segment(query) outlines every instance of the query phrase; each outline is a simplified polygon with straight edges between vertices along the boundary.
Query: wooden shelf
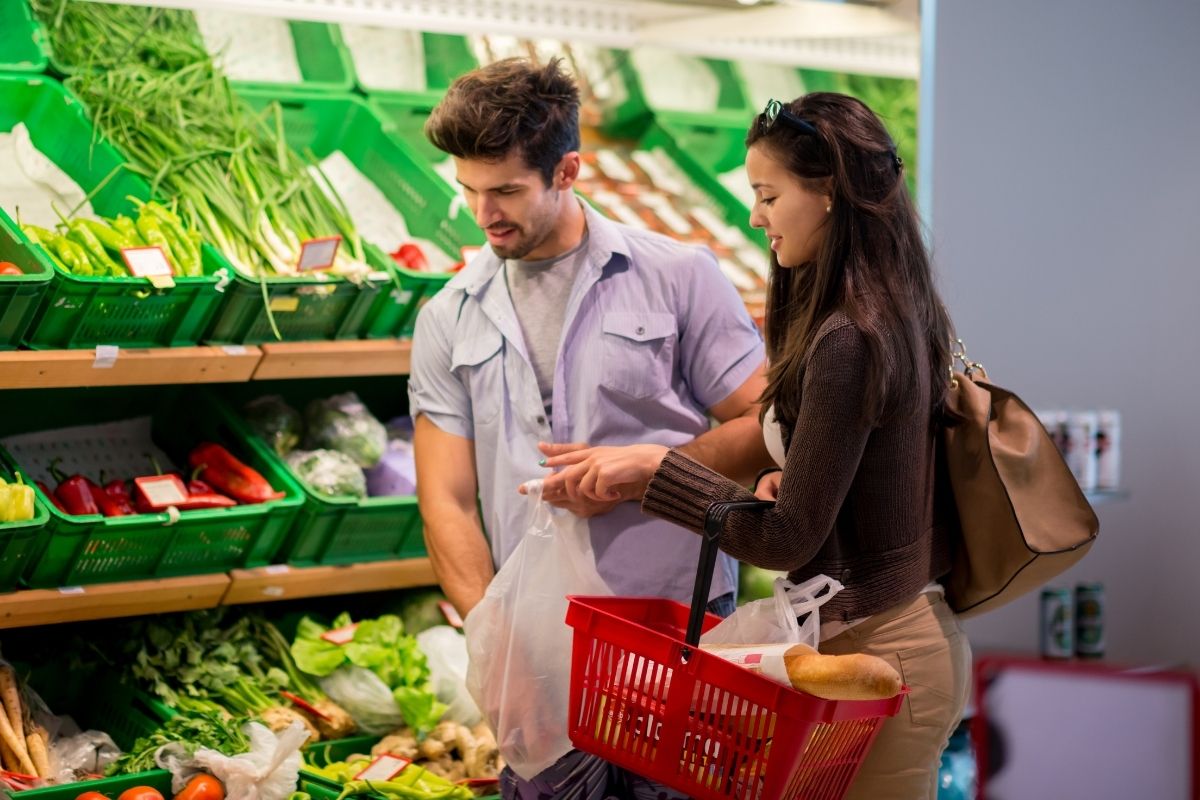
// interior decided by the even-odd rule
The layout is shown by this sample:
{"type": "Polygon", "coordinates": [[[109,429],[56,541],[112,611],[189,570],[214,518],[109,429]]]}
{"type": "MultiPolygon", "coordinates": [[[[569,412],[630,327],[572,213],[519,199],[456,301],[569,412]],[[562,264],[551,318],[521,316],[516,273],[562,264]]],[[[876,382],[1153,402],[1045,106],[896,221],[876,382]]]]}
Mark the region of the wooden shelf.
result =
{"type": "Polygon", "coordinates": [[[57,589],[27,590],[0,595],[0,628],[9,628],[210,608],[217,607],[232,582],[228,574],[214,574],[118,583],[101,584],[57,589]]]}
{"type": "Polygon", "coordinates": [[[263,355],[253,376],[255,380],[384,375],[406,375],[410,369],[411,341],[391,339],[355,340],[324,342],[296,342],[261,344],[263,355]]]}
{"type": "Polygon", "coordinates": [[[193,347],[131,349],[121,348],[105,353],[96,349],[44,351],[0,351],[0,387],[9,389],[201,383],[242,382],[250,380],[262,357],[262,350],[252,346],[221,347],[199,346],[193,347]]]}
{"type": "Polygon", "coordinates": [[[231,582],[221,602],[224,606],[311,597],[356,593],[436,585],[436,580],[430,560],[426,557],[336,566],[322,566],[301,568],[277,565],[246,570],[235,570],[230,573],[231,582]]]}

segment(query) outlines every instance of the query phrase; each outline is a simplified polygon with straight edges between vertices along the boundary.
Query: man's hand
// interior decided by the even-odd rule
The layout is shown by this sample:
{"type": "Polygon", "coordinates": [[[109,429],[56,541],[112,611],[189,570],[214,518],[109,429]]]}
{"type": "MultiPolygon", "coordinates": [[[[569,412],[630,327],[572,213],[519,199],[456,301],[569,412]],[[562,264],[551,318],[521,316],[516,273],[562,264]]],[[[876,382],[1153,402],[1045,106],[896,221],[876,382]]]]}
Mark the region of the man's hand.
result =
{"type": "Polygon", "coordinates": [[[621,502],[641,499],[650,480],[669,448],[658,445],[634,445],[622,447],[589,447],[585,444],[543,444],[538,447],[547,456],[544,466],[562,469],[544,479],[543,497],[553,505],[590,516],[609,511],[621,502]]]}

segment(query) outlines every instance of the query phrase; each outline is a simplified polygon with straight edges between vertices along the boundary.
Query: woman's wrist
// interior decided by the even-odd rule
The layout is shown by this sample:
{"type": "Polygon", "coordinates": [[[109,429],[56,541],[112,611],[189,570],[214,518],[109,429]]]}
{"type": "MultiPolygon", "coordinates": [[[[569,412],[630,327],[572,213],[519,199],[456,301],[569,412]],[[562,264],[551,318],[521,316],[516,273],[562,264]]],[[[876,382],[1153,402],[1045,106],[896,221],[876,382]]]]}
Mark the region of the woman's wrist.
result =
{"type": "Polygon", "coordinates": [[[759,484],[763,478],[770,474],[777,472],[782,472],[782,468],[776,466],[772,466],[759,471],[754,480],[752,487],[752,491],[757,491],[759,484]]]}

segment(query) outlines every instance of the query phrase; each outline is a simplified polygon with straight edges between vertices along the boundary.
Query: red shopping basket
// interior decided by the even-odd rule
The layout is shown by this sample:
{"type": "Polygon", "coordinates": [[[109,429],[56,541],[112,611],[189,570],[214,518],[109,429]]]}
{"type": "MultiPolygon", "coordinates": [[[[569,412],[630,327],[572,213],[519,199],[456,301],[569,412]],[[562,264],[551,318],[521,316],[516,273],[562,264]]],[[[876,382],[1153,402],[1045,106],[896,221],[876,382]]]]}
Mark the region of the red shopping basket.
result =
{"type": "Polygon", "coordinates": [[[764,507],[763,503],[716,503],[709,511],[692,606],[658,598],[570,597],[566,621],[574,630],[568,730],[574,746],[699,800],[838,800],[843,797],[884,720],[899,711],[904,695],[881,701],[829,701],[795,691],[695,647],[701,633],[721,621],[704,612],[720,533],[729,510],[764,507]]]}

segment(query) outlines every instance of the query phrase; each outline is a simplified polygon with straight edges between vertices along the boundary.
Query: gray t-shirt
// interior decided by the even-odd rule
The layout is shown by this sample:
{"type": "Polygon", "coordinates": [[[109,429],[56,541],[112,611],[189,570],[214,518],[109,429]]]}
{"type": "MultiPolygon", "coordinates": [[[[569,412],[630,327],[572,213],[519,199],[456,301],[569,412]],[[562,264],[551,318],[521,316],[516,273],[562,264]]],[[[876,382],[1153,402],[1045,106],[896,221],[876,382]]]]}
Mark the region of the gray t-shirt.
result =
{"type": "Polygon", "coordinates": [[[555,369],[567,308],[575,281],[588,256],[588,236],[586,232],[580,244],[568,252],[548,259],[532,261],[505,260],[506,281],[537,381],[547,418],[551,415],[555,369]]]}

